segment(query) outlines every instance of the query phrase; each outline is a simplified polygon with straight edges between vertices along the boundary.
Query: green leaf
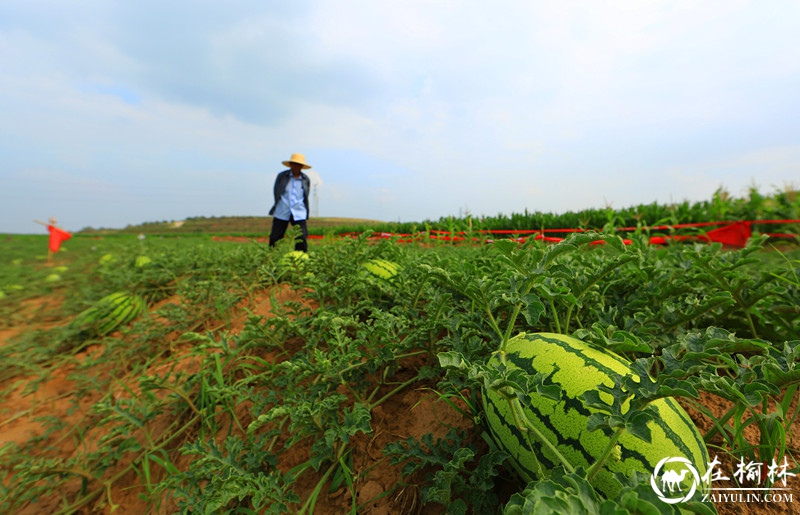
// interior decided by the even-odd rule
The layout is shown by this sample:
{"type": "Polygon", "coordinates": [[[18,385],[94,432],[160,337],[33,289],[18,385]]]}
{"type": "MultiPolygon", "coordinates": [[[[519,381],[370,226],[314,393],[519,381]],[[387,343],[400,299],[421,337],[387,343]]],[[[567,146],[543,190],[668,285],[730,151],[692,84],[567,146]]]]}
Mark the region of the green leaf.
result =
{"type": "Polygon", "coordinates": [[[624,428],[630,433],[648,443],[650,443],[652,438],[650,429],[647,424],[654,418],[653,413],[643,412],[634,412],[630,418],[627,421],[624,428]]]}
{"type": "Polygon", "coordinates": [[[445,352],[437,353],[437,358],[441,367],[444,368],[451,368],[459,370],[463,370],[469,367],[470,363],[463,354],[455,351],[449,351],[445,352]]]}
{"type": "Polygon", "coordinates": [[[537,295],[532,292],[521,297],[523,308],[522,312],[528,326],[534,327],[539,323],[539,319],[545,312],[545,307],[537,295]]]}
{"type": "Polygon", "coordinates": [[[579,469],[575,473],[565,474],[561,468],[556,468],[548,479],[532,482],[527,485],[523,492],[514,494],[504,508],[503,515],[517,515],[566,513],[578,515],[584,514],[591,515],[598,513],[599,505],[599,497],[593,488],[585,478],[585,471],[579,469]]]}

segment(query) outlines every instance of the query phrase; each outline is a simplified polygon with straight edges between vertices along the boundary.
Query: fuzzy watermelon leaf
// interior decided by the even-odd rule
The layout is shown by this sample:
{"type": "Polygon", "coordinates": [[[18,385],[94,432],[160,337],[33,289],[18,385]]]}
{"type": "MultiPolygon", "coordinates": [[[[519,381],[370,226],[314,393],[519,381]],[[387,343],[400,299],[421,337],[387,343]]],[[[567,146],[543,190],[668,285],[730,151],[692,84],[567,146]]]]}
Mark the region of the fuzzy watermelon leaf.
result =
{"type": "Polygon", "coordinates": [[[609,427],[610,425],[609,418],[610,420],[610,415],[600,412],[595,412],[590,415],[587,419],[587,430],[591,432],[604,427],[609,427]]]}
{"type": "Polygon", "coordinates": [[[651,443],[651,432],[647,424],[657,418],[657,411],[646,402],[640,401],[636,407],[626,406],[627,401],[633,394],[618,383],[614,388],[601,385],[597,389],[584,392],[581,397],[585,405],[589,408],[597,411],[588,417],[587,428],[590,432],[607,426],[611,430],[624,429],[646,442],[651,443]],[[613,395],[613,400],[610,404],[600,397],[601,392],[613,395]]]}
{"type": "Polygon", "coordinates": [[[737,403],[741,402],[750,407],[755,407],[760,405],[763,401],[771,393],[775,394],[779,391],[773,386],[762,382],[756,383],[740,384],[726,377],[704,372],[698,380],[698,384],[701,389],[729,400],[737,403]]]}
{"type": "Polygon", "coordinates": [[[521,296],[521,299],[523,308],[522,312],[527,324],[532,327],[536,326],[539,322],[540,317],[545,313],[545,307],[543,303],[536,294],[532,293],[521,296]]]}
{"type": "Polygon", "coordinates": [[[602,348],[606,348],[616,353],[624,355],[635,353],[652,355],[653,347],[634,334],[628,331],[619,330],[614,325],[606,325],[596,321],[589,329],[582,328],[575,331],[574,336],[581,340],[590,342],[602,348]]]}
{"type": "Polygon", "coordinates": [[[549,478],[529,483],[522,493],[514,494],[504,508],[503,515],[522,515],[546,513],[594,514],[599,513],[600,498],[586,478],[586,472],[580,468],[573,473],[565,473],[563,469],[559,467],[553,471],[549,478]]]}
{"type": "Polygon", "coordinates": [[[510,259],[515,253],[519,248],[519,244],[513,240],[503,239],[493,241],[492,248],[496,250],[505,257],[510,259]]]}
{"type": "Polygon", "coordinates": [[[800,383],[800,352],[800,340],[796,340],[784,343],[783,349],[779,352],[775,348],[770,349],[770,355],[761,359],[755,357],[751,358],[751,362],[757,362],[759,368],[765,379],[777,387],[782,388],[794,384],[800,383]]]}
{"type": "MultiPolygon", "coordinates": [[[[625,515],[629,514],[654,515],[683,515],[688,512],[702,515],[717,515],[717,511],[712,503],[708,502],[704,503],[697,500],[693,500],[675,504],[665,504],[651,486],[649,475],[639,471],[635,471],[630,477],[615,473],[615,478],[623,486],[613,499],[608,499],[601,504],[599,514],[604,515],[625,515]]],[[[697,493],[694,498],[700,499],[703,494],[697,493]]]]}
{"type": "Polygon", "coordinates": [[[462,353],[454,351],[447,351],[437,354],[437,358],[441,367],[446,369],[450,368],[458,370],[463,370],[469,367],[470,363],[462,353]]]}
{"type": "Polygon", "coordinates": [[[651,443],[652,435],[648,423],[656,418],[655,412],[651,409],[649,410],[645,409],[644,411],[633,411],[629,412],[631,416],[625,421],[625,429],[630,433],[648,443],[651,443]]]}

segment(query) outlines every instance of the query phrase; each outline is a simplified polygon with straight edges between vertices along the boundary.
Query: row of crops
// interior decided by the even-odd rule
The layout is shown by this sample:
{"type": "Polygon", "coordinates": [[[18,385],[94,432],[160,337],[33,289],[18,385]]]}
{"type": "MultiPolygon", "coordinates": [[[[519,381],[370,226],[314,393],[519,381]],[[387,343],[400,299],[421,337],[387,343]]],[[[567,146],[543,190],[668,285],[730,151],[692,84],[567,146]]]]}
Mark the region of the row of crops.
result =
{"type": "MultiPolygon", "coordinates": [[[[630,228],[641,226],[651,226],[733,221],[772,220],[800,220],[800,195],[795,185],[787,185],[764,194],[757,186],[751,186],[744,195],[736,195],[721,187],[708,200],[694,201],[682,200],[667,204],[655,202],[630,206],[611,206],[556,213],[526,210],[522,212],[492,215],[488,214],[440,217],[437,221],[391,223],[352,228],[356,230],[368,230],[401,233],[415,233],[426,229],[455,232],[520,230],[630,228]]],[[[755,230],[761,232],[779,231],[797,234],[797,225],[756,225],[755,230]]]]}
{"type": "MultiPolygon", "coordinates": [[[[582,461],[565,453],[561,462],[522,475],[516,452],[490,438],[483,401],[486,391],[499,392],[523,415],[539,395],[564,395],[547,376],[489,364],[517,334],[545,332],[572,337],[627,358],[640,381],[618,377],[598,395],[576,400],[592,406],[591,426],[575,430],[649,439],[652,417],[646,407],[665,397],[676,398],[693,413],[708,452],[727,462],[787,463],[783,479],[796,480],[798,451],[789,437],[798,418],[797,387],[800,382],[800,255],[795,247],[776,248],[756,237],[743,249],[731,250],[708,244],[649,245],[643,233],[626,246],[616,234],[581,233],[558,243],[500,241],[482,246],[423,246],[370,242],[367,236],[314,243],[306,259],[293,256],[288,238],[273,250],[261,243],[225,243],[203,238],[92,239],[76,236],[58,256],[59,276],[39,258],[45,239],[8,237],[0,245],[0,330],[31,324],[0,348],[0,385],[5,401],[18,392],[23,379],[30,393],[60,368],[71,367],[73,415],[40,419],[44,431],[24,444],[0,447],[0,511],[11,513],[58,499],[56,513],[116,507],[122,483],[154,512],[209,513],[365,513],[378,502],[392,512],[503,513],[565,512],[581,513],[714,513],[718,508],[699,493],[679,504],[665,503],[650,484],[649,469],[613,478],[613,487],[599,490],[594,479],[598,470],[613,462],[619,446],[610,445],[582,461]],[[466,421],[441,434],[390,435],[376,413],[393,409],[395,419],[409,415],[396,402],[414,392],[427,392],[466,421]],[[114,292],[125,292],[148,303],[146,313],[111,334],[75,328],[74,320],[114,292]],[[41,296],[63,299],[41,325],[24,307],[41,296]],[[239,329],[233,315],[265,295],[273,297],[270,315],[251,314],[239,329]],[[397,480],[371,496],[364,488],[382,467],[397,470],[397,480]],[[728,401],[725,413],[708,408],[708,397],[728,401]],[[289,289],[297,295],[282,303],[276,295],[289,289]]],[[[524,417],[509,422],[526,448],[548,445],[524,417]]]]}
{"type": "MultiPolygon", "coordinates": [[[[526,210],[522,212],[492,215],[483,213],[478,215],[467,213],[462,216],[447,216],[434,220],[395,222],[361,221],[333,218],[312,218],[309,222],[309,233],[315,236],[370,231],[377,233],[419,234],[428,231],[448,231],[454,233],[468,233],[476,237],[483,231],[523,231],[569,229],[616,230],[624,228],[653,227],[664,225],[699,224],[719,222],[767,220],[800,220],[800,195],[795,185],[787,185],[766,194],[753,185],[743,196],[734,195],[720,187],[709,200],[692,201],[682,200],[667,204],[655,202],[630,206],[610,206],[557,213],[526,210]]],[[[84,234],[138,234],[185,235],[210,233],[236,235],[260,235],[269,230],[269,217],[190,217],[180,223],[164,221],[130,225],[122,229],[103,229],[85,228],[80,231],[84,234]]],[[[788,224],[753,224],[754,233],[778,232],[798,235],[797,222],[788,224]]]]}

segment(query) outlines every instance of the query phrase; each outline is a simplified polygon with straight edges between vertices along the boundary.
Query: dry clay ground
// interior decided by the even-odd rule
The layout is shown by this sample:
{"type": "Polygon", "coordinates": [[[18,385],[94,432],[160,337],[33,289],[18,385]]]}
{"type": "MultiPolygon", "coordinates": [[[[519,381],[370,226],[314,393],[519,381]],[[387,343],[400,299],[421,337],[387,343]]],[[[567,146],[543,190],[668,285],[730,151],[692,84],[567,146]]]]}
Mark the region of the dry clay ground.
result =
{"type": "MultiPolygon", "coordinates": [[[[424,389],[409,389],[372,410],[372,435],[356,435],[353,467],[358,474],[355,485],[360,514],[442,513],[434,506],[420,507],[418,483],[421,477],[405,478],[401,476],[401,466],[392,466],[381,451],[387,443],[432,432],[437,436],[444,436],[451,427],[470,428],[472,422],[424,389]]],[[[102,345],[95,344],[76,354],[72,363],[50,370],[45,378],[38,376],[12,378],[13,384],[0,384],[0,391],[8,392],[0,401],[0,447],[9,442],[20,446],[33,437],[45,438],[36,448],[55,448],[64,458],[84,451],[103,436],[100,428],[84,427],[85,434],[80,444],[65,434],[66,429],[45,433],[46,429],[40,421],[42,416],[57,417],[64,422],[63,428],[78,426],[87,418],[88,409],[102,396],[101,391],[79,397],[75,395],[75,385],[70,375],[89,358],[103,353],[102,345]]],[[[175,501],[169,498],[163,498],[156,509],[139,497],[146,491],[138,475],[131,470],[115,479],[108,491],[77,513],[113,513],[117,514],[170,513],[175,512],[175,501]]],[[[0,330],[0,345],[4,345],[28,331],[61,325],[64,321],[48,314],[57,310],[62,300],[57,295],[25,301],[22,321],[0,330]]],[[[249,313],[267,317],[272,316],[271,297],[281,303],[289,301],[305,302],[301,294],[284,285],[272,292],[264,291],[254,296],[251,305],[241,305],[226,330],[233,333],[241,330],[249,313]]],[[[200,367],[200,359],[189,352],[193,343],[181,343],[175,334],[174,340],[164,343],[172,348],[169,356],[151,366],[148,374],[157,375],[172,369],[195,373],[200,367]]],[[[800,478],[788,484],[793,487],[794,502],[777,504],[721,503],[717,505],[721,514],[800,513],[800,478]]],[[[82,483],[76,478],[67,488],[23,509],[17,513],[38,515],[59,511],[64,498],[76,499],[82,483]]],[[[324,515],[348,513],[353,502],[345,487],[331,493],[325,489],[313,513],[324,515]]],[[[296,445],[289,454],[282,455],[280,468],[286,470],[307,460],[309,445],[296,445]]],[[[293,486],[302,500],[308,497],[319,478],[308,477],[293,486]]],[[[701,401],[718,417],[731,406],[715,398],[705,397],[701,401]]],[[[102,378],[115,373],[107,363],[80,372],[102,378]]],[[[799,424],[797,421],[788,435],[790,448],[797,449],[799,424]]],[[[104,481],[119,474],[129,464],[119,463],[105,473],[104,481]]],[[[703,431],[709,427],[709,422],[689,407],[689,412],[703,431]]],[[[246,428],[251,419],[245,405],[236,411],[246,428]]],[[[178,457],[175,464],[180,468],[190,466],[189,457],[178,457]]],[[[415,363],[408,363],[408,378],[412,376],[415,363]]],[[[754,429],[748,436],[753,442],[759,438],[754,429]]],[[[125,389],[118,387],[113,395],[125,395],[125,389]]],[[[156,421],[167,428],[169,420],[156,421]]],[[[0,467],[0,477],[8,472],[0,467]]],[[[167,299],[161,305],[178,299],[167,299]]]]}

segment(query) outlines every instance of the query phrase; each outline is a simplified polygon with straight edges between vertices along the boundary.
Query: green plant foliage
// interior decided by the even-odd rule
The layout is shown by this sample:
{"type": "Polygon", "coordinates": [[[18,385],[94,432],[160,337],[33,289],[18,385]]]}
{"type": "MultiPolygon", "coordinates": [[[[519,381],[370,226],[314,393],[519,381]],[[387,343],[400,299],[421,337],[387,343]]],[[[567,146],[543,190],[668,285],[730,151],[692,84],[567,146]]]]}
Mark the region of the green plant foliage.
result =
{"type": "Polygon", "coordinates": [[[287,513],[289,504],[300,502],[298,496],[290,489],[291,481],[273,468],[275,458],[267,453],[257,451],[259,442],[248,442],[236,437],[229,437],[219,446],[214,440],[193,442],[183,447],[182,453],[195,456],[191,470],[181,472],[176,470],[157,486],[157,490],[166,490],[177,499],[180,513],[202,513],[207,514],[245,512],[245,508],[253,513],[265,513],[274,514],[287,513]]]}
{"type": "Polygon", "coordinates": [[[395,464],[403,463],[403,477],[410,477],[418,471],[434,470],[426,480],[426,484],[422,489],[422,501],[428,503],[436,503],[447,507],[447,513],[456,514],[468,514],[468,508],[477,513],[487,513],[492,511],[499,501],[494,491],[495,484],[494,480],[498,473],[498,468],[508,457],[503,451],[491,451],[480,456],[474,446],[462,447],[464,436],[453,430],[444,438],[435,440],[430,432],[422,436],[420,440],[411,437],[405,440],[389,444],[384,451],[395,464]]]}
{"type": "MultiPolygon", "coordinates": [[[[426,392],[461,416],[465,426],[441,436],[404,435],[371,454],[383,457],[376,466],[405,468],[404,484],[386,486],[384,501],[415,491],[418,507],[465,513],[538,513],[556,508],[577,513],[676,513],[655,496],[647,477],[621,478],[619,495],[607,499],[589,487],[593,464],[542,470],[534,483],[521,482],[511,459],[486,440],[480,392],[489,387],[518,399],[520,394],[558,395],[543,378],[486,367],[489,358],[519,332],[552,332],[573,336],[625,356],[644,382],[625,381],[585,399],[600,412],[588,422],[597,430],[635,431],[642,426],[630,417],[656,399],[670,395],[695,408],[710,424],[703,437],[715,454],[764,461],[785,455],[791,472],[800,472],[786,437],[797,418],[800,346],[800,261],[796,248],[775,249],[758,236],[743,250],[704,244],[650,246],[643,230],[625,246],[613,226],[706,218],[796,213],[797,196],[751,196],[743,203],[720,194],[704,205],[642,206],[630,212],[605,209],[549,218],[539,213],[484,219],[445,220],[447,228],[480,238],[480,229],[562,226],[606,227],[607,231],[576,234],[557,244],[503,240],[475,245],[374,243],[367,232],[346,239],[313,241],[307,257],[283,269],[280,260],[293,250],[290,236],[273,248],[263,243],[215,241],[204,235],[136,238],[135,233],[98,239],[76,233],[68,253],[56,253],[54,265],[46,265],[46,237],[10,237],[0,242],[0,330],[32,325],[29,331],[16,331],[0,349],[0,395],[35,392],[57,371],[69,366],[75,390],[66,393],[72,417],[41,417],[42,434],[27,442],[0,448],[0,513],[34,512],[55,498],[62,514],[115,508],[115,487],[125,478],[138,477],[137,491],[155,513],[174,505],[182,513],[310,513],[333,496],[352,514],[368,511],[357,494],[369,475],[355,450],[386,435],[375,413],[405,397],[426,392]],[[68,322],[109,295],[123,290],[144,300],[149,314],[128,322],[123,332],[85,335],[78,346],[68,322]],[[377,259],[397,264],[393,280],[381,280],[366,272],[364,265],[377,259]],[[730,412],[715,415],[698,400],[705,395],[732,401],[730,412]],[[58,453],[64,442],[74,442],[74,454],[58,453]],[[59,273],[61,281],[44,282],[49,273],[59,273]],[[757,441],[744,437],[753,430],[759,434],[757,441]]],[[[708,514],[713,507],[685,503],[680,508],[708,514]]]]}

